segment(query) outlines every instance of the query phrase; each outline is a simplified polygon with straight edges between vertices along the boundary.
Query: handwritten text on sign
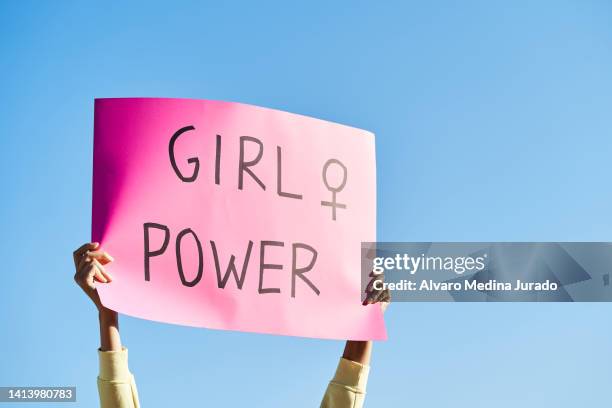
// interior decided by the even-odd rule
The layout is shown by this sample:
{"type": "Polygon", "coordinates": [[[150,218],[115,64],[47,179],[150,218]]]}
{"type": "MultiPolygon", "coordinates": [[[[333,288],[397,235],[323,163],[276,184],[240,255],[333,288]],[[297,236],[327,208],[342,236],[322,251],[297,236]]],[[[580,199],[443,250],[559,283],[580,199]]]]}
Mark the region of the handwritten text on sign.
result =
{"type": "Polygon", "coordinates": [[[323,338],[380,339],[386,336],[379,307],[360,305],[360,242],[375,239],[375,168],[373,135],[369,132],[308,117],[243,104],[198,100],[145,98],[96,99],[95,114],[94,173],[92,240],[100,242],[117,260],[108,267],[116,280],[99,288],[104,304],[120,312],[153,320],[204,327],[323,338]]]}

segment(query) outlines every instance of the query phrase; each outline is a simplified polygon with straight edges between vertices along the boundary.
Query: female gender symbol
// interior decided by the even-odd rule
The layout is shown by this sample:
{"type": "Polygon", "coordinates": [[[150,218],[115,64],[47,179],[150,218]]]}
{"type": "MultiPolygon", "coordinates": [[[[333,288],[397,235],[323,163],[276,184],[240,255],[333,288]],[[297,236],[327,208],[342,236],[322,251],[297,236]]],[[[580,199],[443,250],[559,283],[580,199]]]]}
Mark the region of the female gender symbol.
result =
{"type": "Polygon", "coordinates": [[[335,159],[330,159],[324,165],[322,173],[323,181],[328,190],[332,192],[332,201],[321,201],[321,206],[328,206],[332,207],[332,220],[336,221],[336,209],[341,208],[345,209],[347,208],[346,204],[338,203],[336,200],[336,194],[340,192],[344,187],[346,183],[347,179],[347,169],[339,160],[335,159]],[[343,173],[343,177],[342,182],[338,186],[334,187],[330,186],[327,179],[327,170],[332,164],[336,164],[341,167],[343,173]]]}

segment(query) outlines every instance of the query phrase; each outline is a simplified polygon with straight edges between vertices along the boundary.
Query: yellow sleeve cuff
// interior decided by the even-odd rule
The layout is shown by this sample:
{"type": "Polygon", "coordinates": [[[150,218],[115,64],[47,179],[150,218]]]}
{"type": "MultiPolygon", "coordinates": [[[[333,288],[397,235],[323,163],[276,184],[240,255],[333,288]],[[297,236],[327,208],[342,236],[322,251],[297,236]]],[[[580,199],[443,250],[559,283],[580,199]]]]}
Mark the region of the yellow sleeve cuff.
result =
{"type": "Polygon", "coordinates": [[[332,382],[353,388],[359,392],[365,393],[370,367],[347,359],[341,358],[332,382]]]}
{"type": "Polygon", "coordinates": [[[100,371],[99,374],[99,378],[105,381],[128,382],[131,380],[131,374],[128,368],[128,350],[124,346],[121,351],[104,351],[98,350],[100,371]]]}

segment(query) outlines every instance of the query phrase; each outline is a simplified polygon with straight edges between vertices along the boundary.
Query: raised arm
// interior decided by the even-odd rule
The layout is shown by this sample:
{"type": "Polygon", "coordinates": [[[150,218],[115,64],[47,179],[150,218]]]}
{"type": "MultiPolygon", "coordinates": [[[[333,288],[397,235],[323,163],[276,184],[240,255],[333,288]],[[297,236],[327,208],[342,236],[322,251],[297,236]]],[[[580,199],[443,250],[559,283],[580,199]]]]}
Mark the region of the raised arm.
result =
{"type": "MultiPolygon", "coordinates": [[[[348,340],[345,345],[344,351],[333,378],[330,382],[327,388],[321,403],[321,408],[359,408],[363,407],[366,391],[366,387],[369,373],[373,342],[371,341],[358,341],[348,340]]],[[[383,291],[379,292],[370,290],[366,299],[364,305],[379,303],[384,313],[390,301],[389,291],[383,291]]]]}
{"type": "Polygon", "coordinates": [[[100,250],[98,243],[87,243],[78,248],[73,254],[74,262],[76,271],[74,277],[76,282],[92,301],[97,308],[100,328],[100,347],[98,351],[100,368],[98,379],[98,388],[101,408],[140,408],[139,401],[133,375],[129,372],[127,349],[122,346],[119,333],[118,314],[102,305],[96,288],[96,284],[104,284],[113,281],[111,276],[103,267],[114,260],[108,253],[100,250]]]}

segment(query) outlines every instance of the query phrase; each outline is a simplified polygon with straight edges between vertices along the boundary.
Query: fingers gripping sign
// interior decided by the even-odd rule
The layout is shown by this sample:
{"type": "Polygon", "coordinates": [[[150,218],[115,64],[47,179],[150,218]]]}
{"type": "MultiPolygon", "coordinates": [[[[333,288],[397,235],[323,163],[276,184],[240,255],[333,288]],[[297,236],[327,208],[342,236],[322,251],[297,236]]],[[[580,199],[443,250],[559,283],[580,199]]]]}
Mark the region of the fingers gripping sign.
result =
{"type": "Polygon", "coordinates": [[[75,267],[75,271],[74,280],[92,300],[96,306],[100,309],[102,305],[96,289],[96,282],[104,283],[108,283],[113,280],[111,274],[107,272],[104,265],[108,264],[114,260],[107,252],[98,250],[99,244],[98,242],[84,244],[73,253],[73,259],[75,267]]]}

